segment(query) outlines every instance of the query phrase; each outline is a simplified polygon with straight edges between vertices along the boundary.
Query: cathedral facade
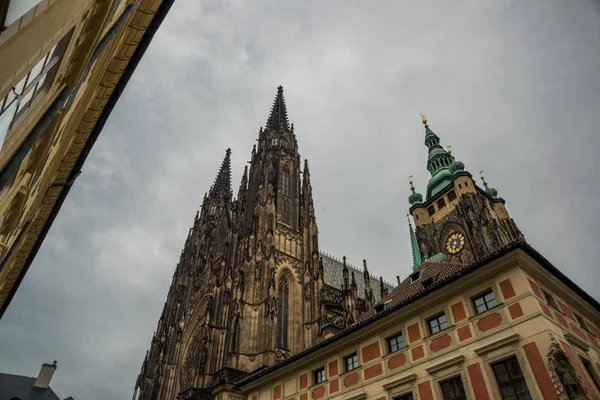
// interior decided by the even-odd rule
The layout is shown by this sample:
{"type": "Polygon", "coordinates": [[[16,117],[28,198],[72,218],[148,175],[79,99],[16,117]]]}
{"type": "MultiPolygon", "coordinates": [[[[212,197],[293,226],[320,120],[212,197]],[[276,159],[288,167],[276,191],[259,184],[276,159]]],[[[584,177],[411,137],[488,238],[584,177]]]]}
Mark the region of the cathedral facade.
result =
{"type": "Polygon", "coordinates": [[[600,305],[528,244],[505,208],[505,201],[483,179],[480,187],[462,163],[444,149],[423,115],[430,178],[424,197],[411,184],[409,224],[414,272],[393,286],[370,275],[365,260],[361,271],[320,251],[308,161],[301,162],[293,125],[289,125],[283,90],[280,86],[265,128],[261,130],[235,199],[231,187],[229,150],[189,232],[163,311],[135,387],[134,400],[288,400],[349,399],[353,400],[472,399],[600,399],[600,305]]]}

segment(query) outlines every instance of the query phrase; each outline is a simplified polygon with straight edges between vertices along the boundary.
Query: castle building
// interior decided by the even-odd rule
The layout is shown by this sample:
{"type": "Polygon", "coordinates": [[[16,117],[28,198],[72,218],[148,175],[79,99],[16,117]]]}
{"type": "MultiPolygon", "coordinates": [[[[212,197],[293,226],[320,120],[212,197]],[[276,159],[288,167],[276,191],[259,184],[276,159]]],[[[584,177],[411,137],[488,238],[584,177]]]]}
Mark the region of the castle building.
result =
{"type": "Polygon", "coordinates": [[[0,317],[4,314],[33,260],[75,180],[80,174],[86,159],[123,90],[174,0],[1,0],[0,5],[0,317]]]}
{"type": "Polygon", "coordinates": [[[346,400],[477,399],[600,399],[600,304],[576,285],[527,243],[497,193],[482,177],[483,188],[478,186],[464,164],[443,148],[423,115],[430,176],[425,197],[416,191],[411,181],[409,228],[414,271],[394,287],[371,276],[364,261],[362,271],[321,252],[307,160],[302,167],[293,125],[289,125],[283,90],[280,86],[265,128],[261,130],[235,199],[231,190],[229,150],[193,224],[180,257],[164,308],[135,386],[134,399],[151,400],[295,400],[342,399],[346,400]]]}

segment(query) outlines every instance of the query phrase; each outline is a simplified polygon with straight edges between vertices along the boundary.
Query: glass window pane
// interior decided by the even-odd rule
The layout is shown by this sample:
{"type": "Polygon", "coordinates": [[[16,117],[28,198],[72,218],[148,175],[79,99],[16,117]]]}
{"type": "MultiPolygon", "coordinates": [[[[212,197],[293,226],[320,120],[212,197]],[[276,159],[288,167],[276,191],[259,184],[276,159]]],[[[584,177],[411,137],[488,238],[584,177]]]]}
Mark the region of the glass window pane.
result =
{"type": "Polygon", "coordinates": [[[12,122],[16,107],[16,101],[4,111],[0,116],[0,147],[3,143],[12,122]]]}
{"type": "Polygon", "coordinates": [[[7,26],[21,17],[37,4],[41,0],[11,0],[9,4],[5,22],[4,26],[7,26]]]}
{"type": "Polygon", "coordinates": [[[26,76],[22,78],[20,82],[16,85],[15,84],[15,89],[14,89],[17,95],[20,95],[23,91],[25,84],[26,78],[27,80],[27,74],[26,76]]]}
{"type": "Polygon", "coordinates": [[[42,71],[43,70],[44,62],[46,58],[46,56],[45,56],[34,66],[30,73],[30,75],[29,82],[33,81],[42,71]]]}

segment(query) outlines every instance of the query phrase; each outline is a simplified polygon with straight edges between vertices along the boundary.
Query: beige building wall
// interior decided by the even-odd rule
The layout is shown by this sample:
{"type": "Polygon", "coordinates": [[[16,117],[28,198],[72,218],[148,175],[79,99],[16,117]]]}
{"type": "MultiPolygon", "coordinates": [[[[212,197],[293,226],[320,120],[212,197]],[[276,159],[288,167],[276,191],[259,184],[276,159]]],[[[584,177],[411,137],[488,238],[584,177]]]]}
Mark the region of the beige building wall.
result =
{"type": "Polygon", "coordinates": [[[599,382],[600,356],[600,313],[522,251],[515,250],[501,258],[413,303],[359,330],[270,373],[225,394],[221,398],[239,398],[251,400],[367,399],[387,400],[410,394],[416,399],[443,399],[441,383],[452,378],[460,378],[468,399],[502,399],[492,365],[514,357],[519,365],[532,399],[566,399],[548,365],[548,353],[553,342],[558,344],[569,357],[591,399],[600,399],[600,392],[594,382],[599,382]],[[498,305],[477,315],[472,298],[491,289],[498,305]],[[427,319],[442,312],[448,317],[448,327],[434,334],[429,333],[427,319]],[[387,339],[401,332],[406,346],[390,354],[387,339]],[[344,365],[345,357],[358,354],[359,368],[346,372],[344,365]],[[325,368],[326,381],[315,385],[313,372],[325,368]],[[592,367],[590,372],[586,371],[581,359],[587,360],[592,367]]]}
{"type": "MultiPolygon", "coordinates": [[[[129,76],[122,80],[124,73],[137,49],[148,43],[154,32],[146,34],[161,4],[167,12],[173,0],[40,0],[9,0],[0,7],[0,179],[0,317],[4,312],[31,262],[74,179],[112,107],[105,107],[118,97],[129,76]]],[[[155,23],[162,21],[163,14],[155,23]]]]}

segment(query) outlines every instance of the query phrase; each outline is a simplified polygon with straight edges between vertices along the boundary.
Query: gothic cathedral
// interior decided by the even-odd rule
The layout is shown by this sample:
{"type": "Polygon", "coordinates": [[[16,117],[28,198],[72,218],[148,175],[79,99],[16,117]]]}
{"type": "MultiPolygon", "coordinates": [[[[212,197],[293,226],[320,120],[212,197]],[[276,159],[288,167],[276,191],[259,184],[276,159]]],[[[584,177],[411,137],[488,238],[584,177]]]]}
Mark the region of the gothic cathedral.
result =
{"type": "Polygon", "coordinates": [[[258,143],[252,150],[250,166],[246,167],[235,200],[231,189],[230,152],[228,148],[217,176],[193,222],[176,268],[165,305],[136,385],[136,396],[140,399],[175,399],[180,392],[190,388],[205,388],[221,380],[236,380],[262,367],[270,366],[316,344],[324,338],[336,333],[355,322],[391,289],[392,285],[370,276],[364,259],[362,271],[319,251],[318,232],[307,159],[302,164],[293,124],[289,124],[283,89],[280,85],[265,128],[259,131],[258,143]]]}

